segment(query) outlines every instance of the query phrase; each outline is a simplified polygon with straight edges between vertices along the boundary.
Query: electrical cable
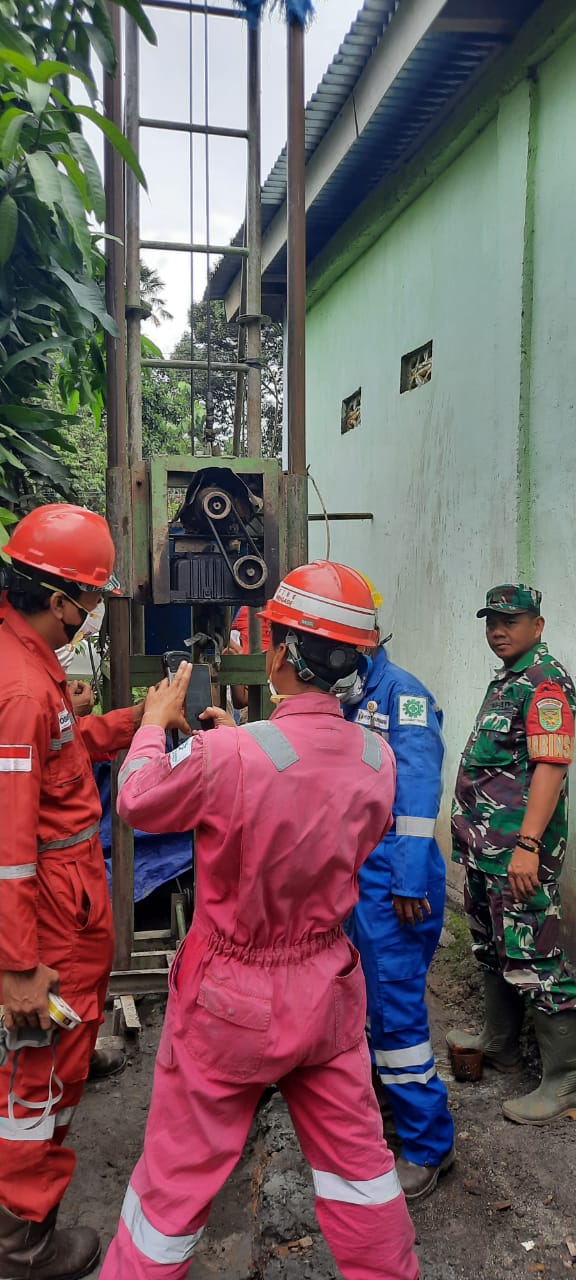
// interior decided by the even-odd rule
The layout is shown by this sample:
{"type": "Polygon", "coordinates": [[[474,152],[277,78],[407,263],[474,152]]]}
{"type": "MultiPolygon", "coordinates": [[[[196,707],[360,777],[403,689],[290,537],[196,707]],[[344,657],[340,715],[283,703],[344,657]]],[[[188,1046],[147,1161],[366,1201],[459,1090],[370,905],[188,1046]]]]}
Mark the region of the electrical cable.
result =
{"type": "Polygon", "coordinates": [[[308,466],[307,469],[307,475],[313,486],[320,502],[324,518],[326,533],[326,551],[325,560],[330,561],[331,542],[331,535],[330,524],[327,510],[320,490],[308,466]]]}

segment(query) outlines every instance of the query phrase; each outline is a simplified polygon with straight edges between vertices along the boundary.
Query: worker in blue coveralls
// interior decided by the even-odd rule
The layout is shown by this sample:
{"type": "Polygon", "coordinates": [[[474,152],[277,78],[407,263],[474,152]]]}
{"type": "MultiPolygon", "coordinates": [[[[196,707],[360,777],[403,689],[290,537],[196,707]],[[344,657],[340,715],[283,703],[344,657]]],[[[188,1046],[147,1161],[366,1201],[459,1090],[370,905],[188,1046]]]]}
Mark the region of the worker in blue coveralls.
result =
{"type": "MultiPolygon", "coordinates": [[[[390,1107],[402,1151],[396,1168],[408,1202],[422,1199],[434,1191],[439,1178],[454,1162],[454,1124],[448,1108],[447,1089],[437,1074],[431,1042],[425,998],[426,976],[441,934],[445,901],[446,868],[435,838],[435,825],[440,802],[443,755],[442,713],[431,693],[416,677],[390,662],[383,643],[362,660],[362,669],[355,688],[342,699],[345,715],[383,735],[393,749],[397,764],[397,785],[392,828],[359,871],[360,899],[350,923],[350,934],[361,955],[368,996],[368,1033],[373,1061],[390,1107]]],[[[376,608],[383,601],[370,582],[376,608]]]]}

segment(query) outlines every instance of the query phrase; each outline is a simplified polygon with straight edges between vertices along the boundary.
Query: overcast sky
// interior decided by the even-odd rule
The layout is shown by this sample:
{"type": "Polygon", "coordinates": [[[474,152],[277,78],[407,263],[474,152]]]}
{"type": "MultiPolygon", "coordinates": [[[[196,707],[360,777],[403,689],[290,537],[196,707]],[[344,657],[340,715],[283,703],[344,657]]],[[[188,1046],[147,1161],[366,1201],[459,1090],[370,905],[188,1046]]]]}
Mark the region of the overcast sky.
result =
{"type": "MultiPolygon", "coordinates": [[[[141,133],[141,159],[148,181],[148,192],[141,195],[141,239],[188,242],[190,240],[190,172],[189,139],[186,134],[143,129],[141,133]]],[[[148,10],[159,40],[156,49],[141,41],[141,117],[189,121],[190,18],[186,13],[148,10]]],[[[209,57],[208,98],[209,123],[243,129],[246,119],[246,24],[242,21],[214,18],[208,20],[209,57]]],[[[286,140],[286,26],[276,10],[262,21],[262,119],[263,179],[267,175],[286,140]]],[[[246,147],[243,141],[214,138],[210,140],[210,243],[227,243],[243,221],[246,173],[246,147]]],[[[361,6],[361,0],[315,0],[316,16],[306,36],[306,98],[312,95],[361,6]]],[[[185,326],[191,297],[190,254],[155,251],[144,255],[166,283],[166,303],[174,318],[157,329],[147,324],[146,330],[168,356],[185,326]]],[[[193,116],[196,123],[204,121],[204,17],[192,18],[193,116]]],[[[197,134],[194,139],[194,236],[197,242],[206,242],[204,139],[197,134]]],[[[201,297],[205,282],[205,260],[194,256],[194,297],[201,297]]]]}

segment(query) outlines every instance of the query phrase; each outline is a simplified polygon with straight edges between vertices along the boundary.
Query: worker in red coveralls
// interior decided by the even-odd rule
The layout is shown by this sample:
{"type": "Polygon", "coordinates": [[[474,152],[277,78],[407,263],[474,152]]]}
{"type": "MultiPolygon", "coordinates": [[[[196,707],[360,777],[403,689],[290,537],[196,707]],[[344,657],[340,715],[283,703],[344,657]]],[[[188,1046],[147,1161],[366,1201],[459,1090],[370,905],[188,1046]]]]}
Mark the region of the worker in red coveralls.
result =
{"type": "Polygon", "coordinates": [[[56,1213],[74,1170],[75,1155],[63,1142],[82,1093],[104,1006],[113,952],[112,916],[98,831],[101,809],[91,762],[108,759],[130,743],[142,715],[142,706],[75,720],[66,676],[54,652],[73,636],[105,591],[113,590],[114,547],[106,521],[99,515],[64,503],[37,508],[21,521],[5,549],[11,558],[5,616],[0,631],[0,965],[5,1026],[0,1046],[5,1060],[0,1070],[0,1280],[73,1280],[88,1273],[96,1263],[100,1248],[97,1233],[88,1227],[55,1231],[56,1213]],[[83,1021],[74,1030],[55,1029],[48,1012],[49,991],[57,991],[83,1021]],[[23,1039],[41,1042],[18,1048],[23,1039]]]}
{"type": "Polygon", "coordinates": [[[186,728],[181,707],[192,668],[184,662],[170,688],[165,683],[148,694],[143,722],[120,774],[119,812],[129,824],[152,833],[196,829],[196,907],[191,929],[172,967],[165,1025],[158,1053],[145,1146],[126,1193],[118,1232],[104,1263],[100,1280],[184,1280],[216,1195],[240,1157],[261,1094],[274,1081],[281,1090],[313,1173],[318,1221],[342,1275],[349,1280],[418,1280],[414,1233],[372,1089],[370,1059],[365,1036],[366,992],[358,955],[341,928],[358,899],[358,869],[390,826],[395,780],[394,758],[387,744],[368,729],[345,720],[333,689],[355,679],[360,647],[375,643],[375,616],[370,590],[361,575],[342,565],[318,562],[291,571],[263,612],[272,629],[265,667],[277,706],[270,720],[237,727],[225,711],[211,707],[204,715],[219,727],[190,738],[166,756],[165,729],[186,728]]]}

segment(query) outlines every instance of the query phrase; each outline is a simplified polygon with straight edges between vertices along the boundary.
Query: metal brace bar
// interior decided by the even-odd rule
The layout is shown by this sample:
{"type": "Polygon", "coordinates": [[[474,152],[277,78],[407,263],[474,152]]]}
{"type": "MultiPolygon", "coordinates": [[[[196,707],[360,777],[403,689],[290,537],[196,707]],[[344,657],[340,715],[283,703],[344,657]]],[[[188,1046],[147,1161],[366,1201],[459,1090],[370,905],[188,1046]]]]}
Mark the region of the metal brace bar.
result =
{"type": "Polygon", "coordinates": [[[213,5],[205,5],[197,3],[189,3],[184,0],[143,0],[143,4],[145,8],[155,8],[167,10],[179,11],[198,14],[202,16],[207,13],[208,16],[233,18],[238,19],[243,19],[244,15],[240,10],[224,8],[220,8],[213,5]]]}
{"type": "Polygon", "coordinates": [[[249,136],[248,131],[209,125],[176,121],[162,120],[150,118],[140,118],[139,123],[141,128],[197,134],[244,140],[248,140],[249,136]]]}
{"type": "MultiPolygon", "coordinates": [[[[207,361],[199,360],[165,359],[143,358],[142,367],[190,370],[191,369],[205,371],[208,367],[207,361]]],[[[247,364],[228,362],[216,362],[212,361],[210,367],[213,372],[247,372],[249,367],[247,364]]]]}
{"type": "Polygon", "coordinates": [[[197,243],[171,242],[141,240],[140,248],[146,250],[176,251],[180,252],[199,253],[210,255],[226,255],[242,257],[247,257],[249,251],[245,246],[225,245],[209,245],[197,243]]]}
{"type": "Polygon", "coordinates": [[[356,520],[365,521],[370,521],[374,519],[373,513],[367,512],[354,513],[340,512],[335,513],[312,513],[308,515],[308,521],[325,521],[326,519],[332,521],[352,521],[356,520]]]}

